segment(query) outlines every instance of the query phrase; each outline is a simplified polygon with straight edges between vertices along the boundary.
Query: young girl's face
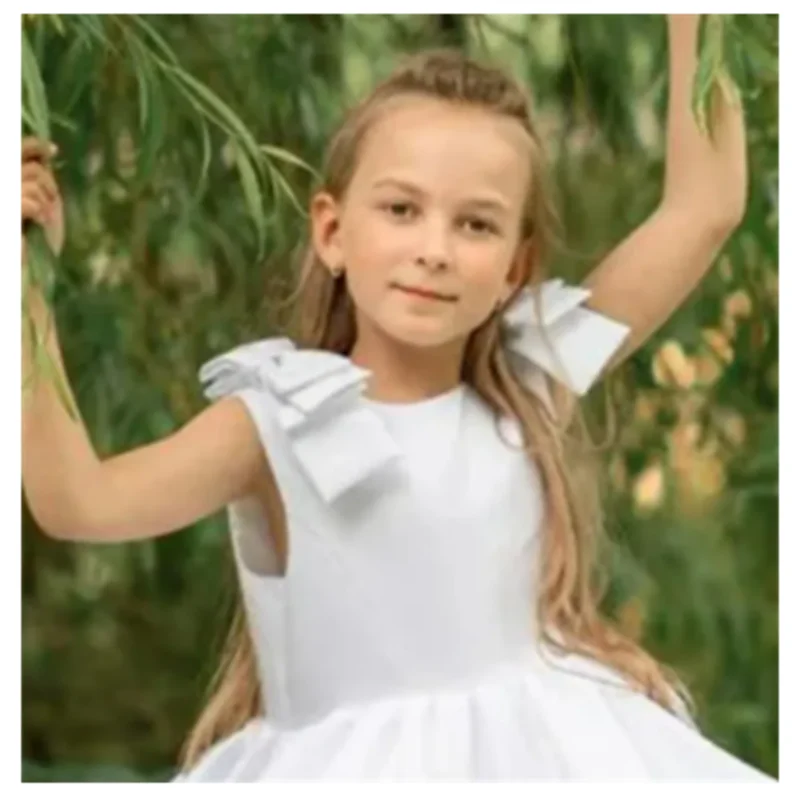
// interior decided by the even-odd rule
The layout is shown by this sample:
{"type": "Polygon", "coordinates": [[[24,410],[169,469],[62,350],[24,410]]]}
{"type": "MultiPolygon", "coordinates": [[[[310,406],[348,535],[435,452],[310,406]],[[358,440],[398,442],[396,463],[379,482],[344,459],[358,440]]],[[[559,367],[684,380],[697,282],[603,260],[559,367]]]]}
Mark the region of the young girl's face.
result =
{"type": "Polygon", "coordinates": [[[349,292],[355,304],[359,335],[368,325],[403,343],[420,346],[436,346],[466,339],[512,291],[518,276],[521,217],[531,177],[530,144],[520,123],[497,114],[427,98],[410,97],[397,100],[373,125],[363,143],[351,183],[339,203],[328,195],[317,195],[311,208],[316,248],[329,267],[344,267],[349,292]]]}

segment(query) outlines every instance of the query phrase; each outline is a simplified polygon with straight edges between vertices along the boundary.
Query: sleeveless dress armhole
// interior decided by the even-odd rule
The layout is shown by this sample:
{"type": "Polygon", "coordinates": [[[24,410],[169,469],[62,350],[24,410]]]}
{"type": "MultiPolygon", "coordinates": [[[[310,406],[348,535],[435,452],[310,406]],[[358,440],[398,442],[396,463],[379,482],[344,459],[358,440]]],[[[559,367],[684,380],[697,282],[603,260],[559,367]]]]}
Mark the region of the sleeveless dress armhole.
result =
{"type": "MultiPolygon", "coordinates": [[[[352,487],[395,458],[400,451],[379,416],[360,401],[369,372],[356,366],[344,356],[322,350],[298,350],[290,340],[282,338],[263,340],[241,346],[206,363],[200,370],[200,379],[205,385],[206,396],[211,400],[226,396],[235,396],[243,402],[256,426],[287,516],[287,535],[292,527],[289,518],[313,528],[322,507],[335,502],[352,487]]],[[[237,527],[241,556],[248,567],[274,568],[278,558],[274,546],[265,534],[267,523],[262,512],[255,513],[250,505],[238,503],[231,506],[232,519],[244,523],[237,527]]],[[[289,540],[287,562],[291,562],[292,544],[289,540]]]]}
{"type": "MultiPolygon", "coordinates": [[[[243,345],[210,360],[201,367],[199,375],[206,397],[212,401],[226,397],[234,397],[240,401],[247,411],[256,430],[267,460],[272,469],[272,449],[274,418],[274,408],[270,408],[270,401],[261,387],[258,372],[260,363],[293,347],[288,339],[269,339],[243,345]]],[[[281,570],[280,557],[271,533],[268,519],[258,498],[252,495],[231,502],[227,510],[231,540],[235,559],[241,576],[248,583],[277,585],[283,581],[285,575],[281,570]]]]}
{"type": "MultiPolygon", "coordinates": [[[[255,495],[250,495],[234,501],[229,505],[228,516],[233,549],[237,561],[247,574],[259,580],[277,582],[283,579],[285,575],[281,565],[281,557],[276,546],[268,517],[263,508],[260,498],[255,495]]],[[[231,396],[235,397],[244,405],[257,429],[268,463],[270,463],[270,456],[265,443],[264,425],[269,423],[263,419],[263,400],[255,389],[245,388],[234,392],[231,396]]],[[[288,560],[288,554],[284,554],[284,561],[288,560]]]]}

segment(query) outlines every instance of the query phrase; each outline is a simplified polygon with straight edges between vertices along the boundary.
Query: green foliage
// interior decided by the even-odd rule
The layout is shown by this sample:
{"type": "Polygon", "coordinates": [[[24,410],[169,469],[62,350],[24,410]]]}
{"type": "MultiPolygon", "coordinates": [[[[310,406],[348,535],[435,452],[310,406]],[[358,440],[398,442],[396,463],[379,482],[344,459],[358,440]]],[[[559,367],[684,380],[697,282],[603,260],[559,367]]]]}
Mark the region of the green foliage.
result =
{"type": "MultiPolygon", "coordinates": [[[[270,334],[306,223],[303,212],[327,135],[346,107],[410,49],[448,43],[504,63],[531,88],[569,243],[551,269],[574,280],[655,207],[661,189],[666,53],[663,20],[650,16],[194,16],[27,16],[23,32],[23,127],[54,137],[60,146],[59,179],[65,194],[68,235],[52,289],[66,361],[79,404],[100,453],[109,454],[155,439],[189,419],[202,405],[195,371],[206,357],[253,337],[270,334]]],[[[611,580],[608,607],[659,656],[677,668],[697,697],[701,726],[715,740],[767,771],[777,774],[777,294],[777,16],[734,16],[707,20],[693,109],[702,125],[713,81],[733,79],[746,105],[751,184],[747,216],[702,287],[611,384],[621,432],[607,452],[611,580]]],[[[42,537],[26,513],[23,542],[23,775],[26,780],[164,779],[203,697],[232,600],[233,580],[224,523],[219,517],[164,539],[112,548],[69,545],[42,537]]]]}

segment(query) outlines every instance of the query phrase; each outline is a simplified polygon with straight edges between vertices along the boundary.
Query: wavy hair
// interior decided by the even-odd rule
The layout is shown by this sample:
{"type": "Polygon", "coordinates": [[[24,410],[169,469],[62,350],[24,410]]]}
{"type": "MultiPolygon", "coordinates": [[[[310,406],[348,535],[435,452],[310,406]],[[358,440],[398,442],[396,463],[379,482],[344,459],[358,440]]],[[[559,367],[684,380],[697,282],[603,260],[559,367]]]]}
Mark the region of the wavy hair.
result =
{"type": "MultiPolygon", "coordinates": [[[[526,451],[538,469],[546,494],[546,519],[541,531],[543,551],[536,586],[539,594],[532,600],[532,618],[547,643],[558,651],[587,655],[620,672],[632,686],[673,712],[678,697],[689,698],[675,673],[663,666],[600,612],[605,585],[597,563],[603,528],[596,471],[583,418],[576,410],[575,398],[562,387],[551,384],[556,410],[553,414],[515,375],[507,361],[497,312],[469,335],[461,376],[498,415],[511,415],[519,421],[526,451]]],[[[526,94],[510,76],[495,67],[481,65],[454,51],[427,51],[409,58],[348,114],[332,138],[325,159],[320,189],[339,199],[344,196],[357,165],[361,145],[370,128],[395,99],[418,96],[485,110],[517,121],[529,136],[533,170],[519,236],[525,264],[522,285],[536,286],[544,277],[542,267],[555,241],[559,223],[547,189],[544,153],[526,94]]],[[[189,736],[184,749],[184,766],[190,766],[216,741],[236,731],[263,709],[252,645],[240,611],[235,620],[221,668],[214,681],[211,696],[189,736]]],[[[349,355],[356,338],[355,317],[343,277],[332,277],[309,242],[305,249],[293,302],[292,329],[298,344],[349,355]]]]}

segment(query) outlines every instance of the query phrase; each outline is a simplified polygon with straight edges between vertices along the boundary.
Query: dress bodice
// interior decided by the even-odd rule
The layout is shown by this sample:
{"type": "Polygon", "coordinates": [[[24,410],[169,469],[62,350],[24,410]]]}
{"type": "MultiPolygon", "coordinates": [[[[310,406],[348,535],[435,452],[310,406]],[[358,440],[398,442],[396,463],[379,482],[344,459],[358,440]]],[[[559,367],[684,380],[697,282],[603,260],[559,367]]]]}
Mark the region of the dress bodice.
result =
{"type": "MultiPolygon", "coordinates": [[[[536,557],[544,498],[537,470],[525,454],[517,420],[497,417],[474,390],[463,384],[437,397],[410,404],[381,404],[364,396],[368,373],[342,355],[316,350],[298,350],[288,339],[270,339],[243,346],[208,363],[201,373],[210,398],[236,394],[255,421],[284,505],[288,535],[288,561],[285,575],[269,574],[268,532],[257,507],[247,500],[231,506],[230,517],[244,595],[272,718],[289,724],[321,716],[338,706],[467,681],[508,661],[535,640],[536,557]]],[[[569,376],[582,392],[625,335],[625,327],[580,307],[586,292],[556,283],[545,285],[541,300],[515,312],[541,313],[538,326],[518,325],[513,340],[530,360],[518,366],[549,408],[543,372],[569,376]]]]}
{"type": "MultiPolygon", "coordinates": [[[[373,416],[398,447],[391,459],[333,500],[326,501],[299,467],[287,439],[273,429],[269,452],[287,517],[289,553],[285,576],[258,574],[257,550],[268,546],[267,531],[256,507],[232,507],[231,521],[248,611],[257,632],[255,642],[267,689],[269,713],[294,721],[317,717],[338,705],[365,702],[384,695],[432,689],[469,679],[510,659],[533,642],[534,553],[543,504],[538,479],[513,436],[500,437],[493,415],[470,389],[462,386],[447,395],[410,406],[394,407],[362,401],[363,413],[373,416]]],[[[256,415],[269,414],[261,397],[243,394],[256,415]]]]}
{"type": "MultiPolygon", "coordinates": [[[[217,782],[301,779],[600,780],[695,779],[760,780],[764,777],[697,734],[676,700],[674,715],[628,684],[623,676],[594,659],[545,649],[534,621],[539,552],[545,518],[544,497],[537,468],[525,455],[517,422],[496,417],[474,391],[463,385],[432,399],[401,405],[378,403],[364,397],[366,373],[343,356],[315,350],[298,351],[289,340],[273,339],[245,345],[208,363],[200,373],[210,398],[234,394],[246,406],[259,432],[283,502],[288,534],[288,565],[280,576],[263,514],[255,500],[236,501],[229,510],[234,547],[266,705],[264,712],[215,744],[181,780],[217,782]]],[[[584,392],[624,336],[624,327],[581,307],[586,291],[545,283],[538,303],[525,302],[510,314],[517,328],[508,345],[514,368],[542,403],[542,414],[552,410],[545,372],[584,392]]]]}

